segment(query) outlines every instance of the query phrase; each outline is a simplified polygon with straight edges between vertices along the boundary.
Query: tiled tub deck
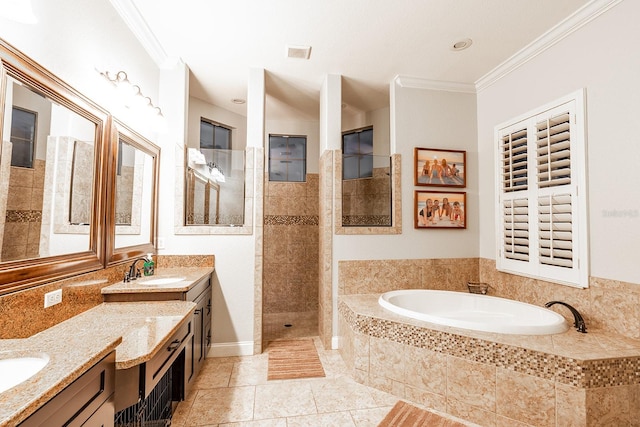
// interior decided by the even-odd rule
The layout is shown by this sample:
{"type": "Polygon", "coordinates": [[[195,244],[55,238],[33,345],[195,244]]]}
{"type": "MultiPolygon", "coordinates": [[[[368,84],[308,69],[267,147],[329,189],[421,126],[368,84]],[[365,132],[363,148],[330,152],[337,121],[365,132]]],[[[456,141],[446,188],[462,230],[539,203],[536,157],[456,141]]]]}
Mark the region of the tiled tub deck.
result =
{"type": "Polygon", "coordinates": [[[340,352],[352,376],[359,382],[484,426],[640,426],[640,341],[594,330],[582,335],[572,328],[563,334],[540,336],[510,335],[467,331],[405,318],[385,310],[377,304],[378,294],[341,296],[339,303],[340,352]]]}

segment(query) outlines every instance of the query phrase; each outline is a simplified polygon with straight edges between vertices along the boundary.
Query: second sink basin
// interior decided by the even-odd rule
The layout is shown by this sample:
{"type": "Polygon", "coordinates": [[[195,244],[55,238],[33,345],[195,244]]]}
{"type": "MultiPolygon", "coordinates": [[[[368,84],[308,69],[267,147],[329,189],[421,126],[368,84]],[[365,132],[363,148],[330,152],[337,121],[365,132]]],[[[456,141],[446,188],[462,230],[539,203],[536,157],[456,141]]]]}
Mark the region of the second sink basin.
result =
{"type": "Polygon", "coordinates": [[[146,285],[150,286],[159,285],[166,285],[180,282],[186,279],[183,277],[158,277],[160,278],[148,279],[141,279],[139,282],[140,285],[146,285]]]}
{"type": "Polygon", "coordinates": [[[44,354],[20,355],[13,352],[5,353],[0,353],[0,393],[5,391],[25,381],[36,374],[46,366],[49,361],[48,355],[44,354]]]}

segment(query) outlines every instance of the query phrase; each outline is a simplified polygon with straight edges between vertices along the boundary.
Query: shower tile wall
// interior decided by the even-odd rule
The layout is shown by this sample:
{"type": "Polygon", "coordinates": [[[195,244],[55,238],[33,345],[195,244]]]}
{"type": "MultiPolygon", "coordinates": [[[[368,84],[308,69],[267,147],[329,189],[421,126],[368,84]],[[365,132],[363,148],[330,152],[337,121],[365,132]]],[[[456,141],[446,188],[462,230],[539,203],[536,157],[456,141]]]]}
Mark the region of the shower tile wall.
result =
{"type": "Polygon", "coordinates": [[[267,177],[265,183],[264,218],[264,261],[263,284],[263,319],[264,341],[280,338],[313,334],[317,334],[318,312],[318,267],[319,257],[318,234],[318,174],[307,174],[307,181],[303,183],[269,182],[267,177]]]}
{"type": "Polygon", "coordinates": [[[34,168],[11,167],[6,209],[4,232],[4,238],[0,260],[5,261],[28,258],[39,257],[39,247],[42,219],[43,194],[45,170],[45,160],[34,160],[34,168]]]}
{"type": "Polygon", "coordinates": [[[365,178],[342,181],[342,225],[391,225],[391,201],[390,176],[390,167],[383,168],[373,168],[373,178],[365,178]]]}

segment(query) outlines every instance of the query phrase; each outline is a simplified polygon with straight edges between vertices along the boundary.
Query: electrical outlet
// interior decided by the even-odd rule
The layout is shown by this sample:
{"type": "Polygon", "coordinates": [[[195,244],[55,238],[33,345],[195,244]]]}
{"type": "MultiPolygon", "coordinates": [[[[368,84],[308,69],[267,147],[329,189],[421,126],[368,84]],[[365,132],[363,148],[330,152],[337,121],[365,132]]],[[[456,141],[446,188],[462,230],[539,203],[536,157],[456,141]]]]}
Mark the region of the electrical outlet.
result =
{"type": "Polygon", "coordinates": [[[58,304],[62,302],[62,289],[57,289],[59,290],[52,291],[45,294],[44,299],[44,308],[45,308],[58,304]]]}
{"type": "Polygon", "coordinates": [[[165,238],[163,237],[158,237],[157,240],[157,249],[165,249],[165,238]]]}

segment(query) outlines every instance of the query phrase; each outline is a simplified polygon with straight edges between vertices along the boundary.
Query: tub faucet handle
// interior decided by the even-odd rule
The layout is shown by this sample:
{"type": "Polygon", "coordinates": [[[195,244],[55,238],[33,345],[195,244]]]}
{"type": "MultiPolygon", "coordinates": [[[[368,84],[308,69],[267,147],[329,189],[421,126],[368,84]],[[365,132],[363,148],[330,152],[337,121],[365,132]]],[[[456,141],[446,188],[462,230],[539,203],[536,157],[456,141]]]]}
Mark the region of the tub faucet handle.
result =
{"type": "Polygon", "coordinates": [[[549,308],[555,304],[559,304],[565,306],[571,311],[574,316],[574,326],[578,332],[587,333],[587,330],[585,322],[582,316],[578,311],[578,310],[573,307],[567,303],[560,301],[550,301],[545,304],[545,307],[549,308]]]}

